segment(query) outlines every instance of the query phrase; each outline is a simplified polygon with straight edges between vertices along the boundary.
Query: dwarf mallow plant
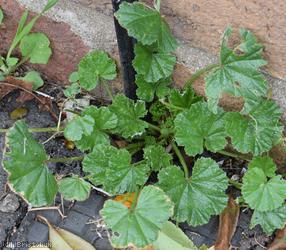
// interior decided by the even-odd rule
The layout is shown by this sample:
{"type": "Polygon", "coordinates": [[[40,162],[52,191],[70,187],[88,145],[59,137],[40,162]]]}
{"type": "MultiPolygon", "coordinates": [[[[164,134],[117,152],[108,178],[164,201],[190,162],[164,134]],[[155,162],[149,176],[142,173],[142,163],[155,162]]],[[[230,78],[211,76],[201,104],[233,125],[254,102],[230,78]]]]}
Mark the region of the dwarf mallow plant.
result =
{"type": "Polygon", "coordinates": [[[77,71],[70,76],[71,85],[64,91],[68,99],[75,99],[82,90],[89,91],[102,84],[112,100],[110,105],[98,107],[90,106],[75,114],[62,131],[67,140],[73,141],[84,155],[75,158],[53,159],[47,155],[42,145],[35,140],[31,133],[55,131],[55,129],[28,128],[24,121],[19,121],[7,131],[3,164],[9,175],[9,186],[19,194],[32,206],[37,207],[52,204],[58,191],[65,199],[82,201],[88,198],[92,186],[99,186],[116,198],[107,200],[101,212],[103,219],[112,233],[111,240],[113,247],[122,248],[132,245],[141,248],[154,243],[169,219],[195,226],[204,225],[214,215],[219,215],[226,207],[228,198],[226,191],[230,184],[241,189],[240,202],[254,211],[251,221],[251,227],[259,224],[268,235],[286,224],[286,182],[281,175],[277,174],[277,167],[267,153],[275,145],[279,143],[282,137],[283,126],[280,120],[282,112],[275,102],[268,98],[269,84],[259,69],[267,63],[262,57],[263,47],[251,32],[244,29],[239,30],[241,39],[234,49],[227,44],[233,30],[228,26],[222,38],[219,60],[217,64],[207,66],[195,73],[182,90],[171,88],[173,71],[176,61],[174,52],[179,45],[164,18],[160,14],[157,0],[155,9],[151,8],[141,3],[123,3],[115,15],[119,22],[137,41],[133,65],[137,73],[136,79],[138,100],[134,101],[121,94],[113,95],[109,88],[109,82],[117,76],[115,62],[104,51],[92,51],[80,61],[77,71]],[[204,150],[246,159],[250,162],[241,183],[229,180],[224,171],[216,161],[202,156],[204,150]],[[82,159],[83,176],[70,175],[59,178],[48,169],[49,162],[65,161],[82,159]],[[243,110],[235,112],[227,112],[218,105],[220,97],[225,93],[244,99],[243,110]],[[207,101],[196,95],[192,89],[192,83],[204,74],[205,77],[205,90],[207,101]],[[114,142],[114,138],[124,139],[126,147],[118,148],[114,142]],[[229,143],[237,152],[232,154],[224,149],[229,143]],[[138,159],[138,152],[142,152],[142,157],[138,159]],[[151,119],[146,119],[147,113],[151,119]]]}

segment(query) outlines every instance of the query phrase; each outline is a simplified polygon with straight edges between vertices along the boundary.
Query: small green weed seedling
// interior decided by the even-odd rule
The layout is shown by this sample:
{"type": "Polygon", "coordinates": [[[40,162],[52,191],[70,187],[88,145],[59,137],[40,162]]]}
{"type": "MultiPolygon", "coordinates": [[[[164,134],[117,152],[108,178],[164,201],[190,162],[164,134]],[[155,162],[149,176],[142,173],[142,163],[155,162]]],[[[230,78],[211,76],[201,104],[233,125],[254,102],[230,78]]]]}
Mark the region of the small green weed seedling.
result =
{"type": "MultiPolygon", "coordinates": [[[[277,168],[273,161],[267,154],[282,138],[283,126],[280,121],[282,113],[276,103],[268,98],[269,84],[259,69],[267,63],[262,57],[263,47],[251,32],[244,29],[240,30],[241,41],[233,49],[228,46],[228,40],[232,32],[231,27],[227,28],[222,38],[219,62],[197,71],[181,90],[171,88],[173,70],[176,62],[175,51],[178,44],[165,20],[159,13],[160,1],[155,1],[156,8],[151,8],[141,3],[123,3],[115,15],[119,22],[137,41],[133,65],[137,73],[136,79],[138,100],[134,101],[121,94],[112,97],[108,82],[116,77],[116,64],[105,52],[97,51],[89,52],[79,63],[77,72],[73,73],[70,78],[71,84],[65,91],[66,98],[73,99],[81,90],[92,91],[97,85],[102,84],[110,96],[112,104],[100,107],[88,106],[80,113],[75,113],[73,118],[62,131],[67,139],[74,142],[84,155],[78,157],[54,159],[49,157],[42,146],[32,137],[32,132],[56,132],[60,128],[28,128],[24,121],[19,121],[7,131],[3,165],[9,174],[9,184],[14,191],[18,193],[33,207],[52,205],[58,190],[65,199],[82,201],[88,198],[92,186],[98,186],[116,198],[106,201],[101,214],[107,226],[112,231],[111,242],[115,248],[123,248],[132,245],[142,248],[151,244],[160,249],[164,249],[164,238],[177,230],[168,220],[187,223],[193,226],[205,225],[213,215],[219,215],[227,205],[228,198],[226,191],[230,184],[241,189],[240,201],[254,211],[251,221],[251,228],[260,223],[265,233],[270,234],[277,228],[282,228],[286,223],[286,181],[276,172],[277,168]],[[230,180],[217,162],[212,159],[201,156],[205,150],[248,160],[248,169],[240,183],[230,180]],[[47,165],[52,162],[61,162],[82,159],[84,176],[69,175],[60,179],[53,175],[47,165]],[[217,104],[224,93],[243,98],[244,106],[240,112],[227,112],[217,104]],[[203,74],[205,78],[205,90],[207,101],[195,94],[191,84],[203,74]],[[117,148],[111,138],[118,138],[125,141],[126,147],[117,148]],[[237,153],[229,152],[225,150],[229,140],[237,153]],[[142,152],[142,159],[134,161],[136,152],[142,152]],[[154,178],[149,178],[151,174],[157,176],[158,181],[154,183],[154,178]],[[185,153],[192,162],[186,162],[185,153]],[[147,114],[153,118],[146,121],[147,114]]],[[[17,31],[18,37],[13,44],[11,51],[22,39],[17,31]]],[[[34,58],[28,52],[23,58],[34,58]]]]}
{"type": "MultiPolygon", "coordinates": [[[[25,11],[20,19],[16,33],[8,51],[6,57],[0,56],[0,79],[3,80],[8,76],[12,74],[18,67],[27,62],[34,64],[47,64],[52,54],[52,51],[50,47],[50,42],[48,38],[45,34],[41,33],[32,33],[31,31],[38,19],[58,2],[58,0],[49,0],[42,12],[35,16],[28,23],[29,12],[25,11]],[[17,49],[20,50],[22,57],[20,58],[12,56],[13,52],[17,49]]],[[[35,71],[32,71],[27,73],[24,77],[19,77],[19,79],[33,84],[33,90],[35,90],[42,86],[44,82],[43,81],[39,73],[35,71]]],[[[0,10],[0,26],[4,18],[3,12],[4,11],[0,10]]]]}

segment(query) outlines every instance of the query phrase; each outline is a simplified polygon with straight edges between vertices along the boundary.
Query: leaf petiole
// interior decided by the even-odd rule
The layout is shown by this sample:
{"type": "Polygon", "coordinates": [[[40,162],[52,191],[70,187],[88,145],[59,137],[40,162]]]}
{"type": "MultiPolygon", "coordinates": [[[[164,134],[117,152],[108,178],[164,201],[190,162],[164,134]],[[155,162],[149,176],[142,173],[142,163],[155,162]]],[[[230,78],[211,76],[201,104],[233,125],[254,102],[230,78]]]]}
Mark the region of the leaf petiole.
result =
{"type": "Polygon", "coordinates": [[[186,180],[187,179],[189,178],[189,172],[188,167],[184,159],[184,158],[175,142],[172,142],[172,147],[178,158],[184,170],[186,180]]]}
{"type": "MultiPolygon", "coordinates": [[[[62,127],[59,128],[55,127],[49,127],[47,128],[29,128],[29,132],[34,133],[40,133],[55,132],[63,132],[64,128],[62,127]],[[58,130],[59,129],[61,130],[58,130]]],[[[10,129],[0,129],[0,133],[5,133],[9,132],[10,129]]]]}
{"type": "Polygon", "coordinates": [[[110,88],[104,80],[102,80],[101,83],[104,87],[111,101],[113,101],[114,98],[112,92],[110,88]]]}
{"type": "Polygon", "coordinates": [[[75,156],[77,157],[72,157],[56,158],[51,158],[47,160],[46,159],[46,163],[62,163],[76,161],[82,161],[84,158],[84,156],[75,156]]]}
{"type": "Polygon", "coordinates": [[[242,183],[239,182],[231,179],[229,179],[229,184],[230,184],[236,188],[239,189],[243,188],[242,187],[242,183]]]}
{"type": "Polygon", "coordinates": [[[156,131],[161,132],[161,131],[160,127],[154,125],[148,122],[145,122],[148,124],[149,128],[150,128],[156,131]]]}
{"type": "Polygon", "coordinates": [[[247,161],[251,161],[251,158],[246,156],[246,155],[241,154],[237,153],[230,152],[223,150],[218,151],[217,153],[228,156],[235,158],[237,158],[247,161]]]}
{"type": "Polygon", "coordinates": [[[182,110],[182,111],[185,110],[184,108],[176,106],[170,103],[166,102],[165,101],[161,99],[162,100],[159,100],[162,104],[166,106],[166,107],[171,109],[182,110]]]}
{"type": "Polygon", "coordinates": [[[191,86],[195,81],[203,75],[208,72],[214,68],[221,66],[218,64],[211,64],[197,71],[193,74],[189,80],[187,80],[184,86],[184,89],[186,89],[186,88],[191,86]]]}

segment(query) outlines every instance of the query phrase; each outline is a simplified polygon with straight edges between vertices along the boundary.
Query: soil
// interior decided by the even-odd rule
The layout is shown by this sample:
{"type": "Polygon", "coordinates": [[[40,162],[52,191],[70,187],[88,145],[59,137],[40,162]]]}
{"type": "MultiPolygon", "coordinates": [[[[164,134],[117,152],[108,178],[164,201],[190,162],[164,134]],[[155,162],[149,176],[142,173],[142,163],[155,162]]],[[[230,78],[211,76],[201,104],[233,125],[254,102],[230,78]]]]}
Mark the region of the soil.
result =
{"type": "MultiPolygon", "coordinates": [[[[88,201],[71,203],[65,202],[65,212],[66,218],[62,219],[56,210],[36,211],[27,213],[28,209],[24,201],[19,197],[11,192],[6,185],[7,175],[0,164],[0,203],[9,194],[17,198],[11,200],[11,207],[16,207],[14,212],[0,212],[0,244],[7,246],[4,248],[0,246],[0,249],[27,249],[27,245],[16,246],[16,242],[46,242],[48,238],[48,234],[47,227],[36,220],[37,214],[41,214],[48,218],[52,223],[75,233],[95,245],[96,249],[112,249],[108,241],[107,233],[98,220],[100,219],[99,212],[106,198],[100,194],[94,191],[88,201]]],[[[30,127],[46,127],[57,126],[49,113],[38,109],[38,104],[33,101],[26,102],[25,104],[20,104],[15,101],[20,91],[15,91],[10,94],[0,101],[0,128],[8,128],[12,126],[14,122],[10,119],[9,115],[15,108],[22,107],[26,107],[29,111],[27,115],[24,119],[30,127]]],[[[272,241],[273,237],[268,237],[264,235],[260,227],[256,227],[250,231],[249,224],[251,216],[251,211],[247,209],[241,211],[237,228],[235,235],[232,241],[232,249],[251,250],[262,250],[272,241]]],[[[214,244],[218,228],[218,217],[216,216],[206,225],[194,228],[184,223],[179,225],[187,235],[199,246],[203,244],[210,246],[214,244]]],[[[64,138],[57,137],[45,144],[45,148],[50,157],[76,156],[81,154],[78,150],[68,150],[64,143],[64,138]]],[[[227,157],[223,157],[216,155],[211,155],[221,164],[223,169],[231,176],[235,175],[240,176],[245,165],[244,161],[238,161],[227,157]]],[[[70,173],[81,174],[81,164],[77,162],[65,164],[61,163],[54,164],[50,164],[49,167],[53,172],[64,175],[70,173]]],[[[41,91],[57,98],[61,95],[60,89],[55,85],[48,82],[45,88],[41,91]]],[[[35,138],[41,142],[43,142],[51,136],[50,134],[35,134],[35,138]]],[[[1,152],[4,145],[4,134],[0,135],[0,146],[1,152]]],[[[206,151],[205,156],[211,156],[206,151]]],[[[57,199],[58,205],[61,199],[57,199]]],[[[2,154],[0,154],[1,161],[2,154]]]]}

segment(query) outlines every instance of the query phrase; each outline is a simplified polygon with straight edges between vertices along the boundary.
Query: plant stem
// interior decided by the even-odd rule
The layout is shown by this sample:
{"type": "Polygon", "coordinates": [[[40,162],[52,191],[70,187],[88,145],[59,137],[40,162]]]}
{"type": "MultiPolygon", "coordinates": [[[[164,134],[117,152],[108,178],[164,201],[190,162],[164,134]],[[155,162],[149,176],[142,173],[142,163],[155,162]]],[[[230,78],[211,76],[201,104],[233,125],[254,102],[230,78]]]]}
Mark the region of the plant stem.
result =
{"type": "Polygon", "coordinates": [[[166,106],[168,108],[179,110],[184,110],[184,108],[178,107],[174,105],[164,101],[165,100],[160,100],[160,102],[166,106]]]}
{"type": "Polygon", "coordinates": [[[244,155],[237,153],[230,152],[223,150],[219,151],[217,153],[228,156],[235,158],[238,158],[246,161],[250,161],[252,160],[248,157],[244,155]]]}
{"type": "Polygon", "coordinates": [[[101,82],[103,85],[105,89],[108,94],[108,95],[111,100],[112,102],[114,98],[113,99],[113,95],[112,92],[110,88],[104,80],[101,81],[101,82]]]}
{"type": "Polygon", "coordinates": [[[161,132],[161,129],[157,126],[145,121],[148,125],[149,127],[150,128],[156,131],[161,132]]]}
{"type": "Polygon", "coordinates": [[[183,156],[180,151],[175,142],[172,142],[172,147],[174,150],[184,170],[185,174],[185,178],[188,179],[189,177],[189,172],[188,167],[185,161],[183,156]]]}
{"type": "Polygon", "coordinates": [[[190,86],[200,77],[204,74],[211,70],[212,69],[219,66],[219,64],[211,64],[195,72],[191,77],[185,84],[184,88],[186,88],[190,86]]]}
{"type": "MultiPolygon", "coordinates": [[[[64,128],[61,127],[60,130],[61,131],[59,131],[57,127],[49,127],[47,128],[29,128],[29,130],[28,128],[29,132],[34,133],[40,133],[53,132],[62,132],[64,128]]],[[[0,133],[6,133],[10,130],[8,129],[0,129],[0,133]]]]}
{"type": "Polygon", "coordinates": [[[242,183],[239,182],[231,179],[229,179],[229,184],[230,184],[237,188],[237,189],[241,189],[242,187],[242,183]]]}
{"type": "Polygon", "coordinates": [[[82,161],[84,158],[84,156],[75,156],[77,157],[72,157],[56,158],[51,158],[45,161],[48,163],[62,163],[74,161],[82,161]]]}

